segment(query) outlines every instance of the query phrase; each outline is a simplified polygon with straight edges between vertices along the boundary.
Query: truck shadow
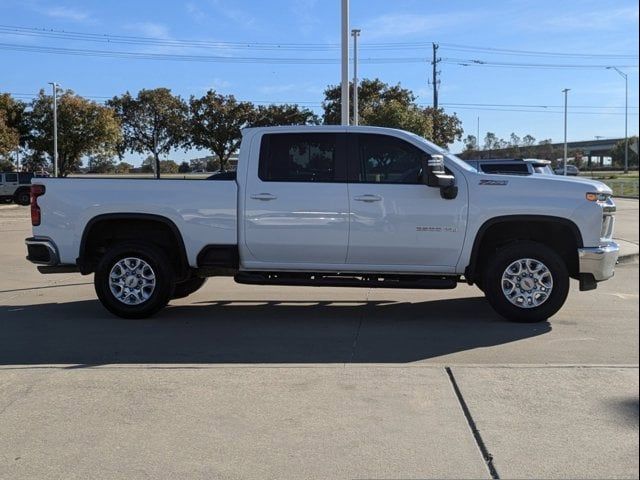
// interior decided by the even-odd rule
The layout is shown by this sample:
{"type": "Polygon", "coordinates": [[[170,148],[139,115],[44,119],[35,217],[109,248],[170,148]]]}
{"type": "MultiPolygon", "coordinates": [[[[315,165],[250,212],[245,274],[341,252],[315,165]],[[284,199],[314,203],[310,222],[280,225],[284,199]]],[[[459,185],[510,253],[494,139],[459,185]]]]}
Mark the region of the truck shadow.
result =
{"type": "Polygon", "coordinates": [[[550,323],[528,324],[509,323],[497,316],[483,298],[475,297],[409,303],[393,301],[246,301],[230,300],[171,306],[153,318],[144,320],[124,320],[108,314],[96,300],[23,306],[0,306],[0,365],[67,364],[85,366],[126,363],[167,364],[266,363],[402,363],[434,358],[462,351],[513,342],[551,332],[550,323]]]}

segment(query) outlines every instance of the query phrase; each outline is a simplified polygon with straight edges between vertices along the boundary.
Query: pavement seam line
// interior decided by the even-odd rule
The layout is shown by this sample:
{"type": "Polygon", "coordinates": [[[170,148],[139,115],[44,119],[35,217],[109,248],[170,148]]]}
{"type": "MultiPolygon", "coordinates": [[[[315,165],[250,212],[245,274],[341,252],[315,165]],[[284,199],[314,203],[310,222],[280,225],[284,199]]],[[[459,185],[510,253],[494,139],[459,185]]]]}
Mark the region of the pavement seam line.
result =
{"type": "Polygon", "coordinates": [[[445,369],[462,410],[473,435],[475,442],[483,457],[487,468],[492,479],[499,480],[500,478],[499,474],[493,463],[493,456],[489,451],[478,429],[455,378],[451,368],[448,365],[445,369]]]}
{"type": "MultiPolygon", "coordinates": [[[[355,356],[359,336],[364,319],[365,314],[361,312],[358,325],[352,346],[350,358],[348,363],[353,363],[355,356]]],[[[365,301],[368,306],[369,298],[371,289],[368,289],[365,297],[365,301]]]]}

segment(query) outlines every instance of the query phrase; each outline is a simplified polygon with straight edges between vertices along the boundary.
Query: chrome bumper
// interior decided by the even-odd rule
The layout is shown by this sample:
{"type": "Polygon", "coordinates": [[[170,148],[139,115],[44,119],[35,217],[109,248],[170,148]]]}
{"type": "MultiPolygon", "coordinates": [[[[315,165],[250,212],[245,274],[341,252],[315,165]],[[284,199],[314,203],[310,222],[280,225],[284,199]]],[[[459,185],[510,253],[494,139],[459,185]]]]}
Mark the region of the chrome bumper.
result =
{"type": "Polygon", "coordinates": [[[619,247],[617,243],[613,242],[609,242],[598,247],[578,249],[579,261],[579,270],[580,274],[592,274],[596,282],[607,280],[613,276],[619,253],[619,247]]]}
{"type": "Polygon", "coordinates": [[[25,239],[25,243],[27,247],[28,254],[26,258],[31,262],[39,265],[54,266],[60,263],[57,249],[54,243],[50,239],[44,238],[32,238],[34,237],[25,239]]]}

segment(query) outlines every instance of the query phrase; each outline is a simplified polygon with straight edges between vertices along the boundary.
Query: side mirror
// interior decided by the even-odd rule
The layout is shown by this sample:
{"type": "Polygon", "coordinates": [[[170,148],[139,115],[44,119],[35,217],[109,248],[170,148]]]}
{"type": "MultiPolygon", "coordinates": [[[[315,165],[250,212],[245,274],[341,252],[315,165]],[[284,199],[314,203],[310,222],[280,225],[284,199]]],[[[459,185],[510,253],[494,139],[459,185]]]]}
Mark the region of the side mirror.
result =
{"type": "Polygon", "coordinates": [[[444,157],[441,155],[433,155],[427,156],[423,159],[423,181],[427,186],[440,188],[442,198],[447,199],[452,199],[456,197],[458,192],[457,186],[455,184],[455,176],[446,174],[444,166],[444,157]]]}

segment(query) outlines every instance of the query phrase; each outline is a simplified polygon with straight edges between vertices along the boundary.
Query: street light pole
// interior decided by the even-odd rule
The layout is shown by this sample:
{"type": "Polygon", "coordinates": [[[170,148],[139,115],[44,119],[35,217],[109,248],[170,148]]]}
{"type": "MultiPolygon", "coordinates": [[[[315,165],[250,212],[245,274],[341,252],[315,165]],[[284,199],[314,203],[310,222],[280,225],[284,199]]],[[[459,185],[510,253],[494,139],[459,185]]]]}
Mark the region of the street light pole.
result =
{"type": "Polygon", "coordinates": [[[624,174],[628,173],[628,78],[627,74],[622,71],[616,67],[607,67],[607,69],[611,69],[615,70],[618,74],[624,78],[625,82],[625,149],[624,170],[624,174]]]}
{"type": "Polygon", "coordinates": [[[354,29],[351,31],[353,38],[353,106],[353,125],[357,126],[359,123],[359,113],[358,90],[358,38],[360,34],[361,30],[359,29],[354,29]]]}
{"type": "Polygon", "coordinates": [[[50,85],[52,85],[53,95],[53,138],[54,150],[53,154],[54,172],[54,177],[58,177],[58,152],[57,129],[57,89],[60,85],[54,82],[49,82],[50,85]]]}
{"type": "Polygon", "coordinates": [[[567,103],[568,93],[571,89],[566,88],[561,91],[564,93],[564,154],[563,158],[564,170],[564,176],[568,175],[567,174],[568,149],[567,148],[567,103]]]}
{"type": "Polygon", "coordinates": [[[349,125],[349,67],[348,62],[349,58],[349,0],[342,0],[341,30],[341,50],[342,48],[341,60],[341,125],[349,125]]]}

